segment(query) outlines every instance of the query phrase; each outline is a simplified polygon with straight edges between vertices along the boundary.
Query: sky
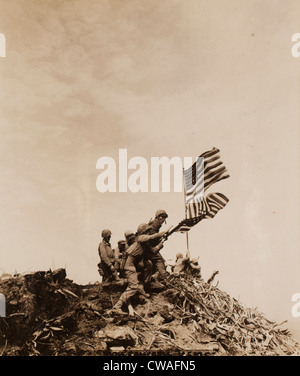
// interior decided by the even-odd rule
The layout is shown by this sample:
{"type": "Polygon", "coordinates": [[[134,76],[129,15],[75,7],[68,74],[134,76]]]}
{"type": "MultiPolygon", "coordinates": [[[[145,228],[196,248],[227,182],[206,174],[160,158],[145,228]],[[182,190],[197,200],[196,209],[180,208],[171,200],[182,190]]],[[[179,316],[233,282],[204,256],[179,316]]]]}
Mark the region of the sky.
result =
{"type": "MultiPolygon", "coordinates": [[[[196,157],[214,146],[218,148],[231,177],[210,187],[210,192],[221,192],[229,198],[229,203],[214,219],[202,221],[189,232],[189,244],[192,257],[199,257],[203,278],[208,278],[214,270],[219,270],[219,287],[248,306],[257,307],[270,318],[280,321],[286,320],[295,333],[300,333],[300,320],[292,317],[292,295],[300,292],[299,211],[299,60],[291,55],[292,35],[300,31],[300,3],[296,0],[225,0],[127,0],[59,0],[0,0],[0,32],[6,36],[6,58],[0,58],[0,151],[1,155],[0,184],[0,272],[20,273],[66,267],[68,278],[83,284],[99,280],[97,265],[99,259],[97,250],[102,228],[111,228],[113,247],[127,229],[136,230],[137,226],[153,217],[157,209],[165,209],[169,215],[167,226],[176,225],[184,216],[184,193],[99,192],[96,188],[97,177],[101,171],[96,169],[97,159],[108,155],[118,161],[119,148],[127,149],[129,159],[135,156],[144,157],[150,163],[151,157],[196,157]]],[[[185,235],[174,233],[160,253],[168,260],[172,260],[177,252],[186,250],[185,235]]]]}

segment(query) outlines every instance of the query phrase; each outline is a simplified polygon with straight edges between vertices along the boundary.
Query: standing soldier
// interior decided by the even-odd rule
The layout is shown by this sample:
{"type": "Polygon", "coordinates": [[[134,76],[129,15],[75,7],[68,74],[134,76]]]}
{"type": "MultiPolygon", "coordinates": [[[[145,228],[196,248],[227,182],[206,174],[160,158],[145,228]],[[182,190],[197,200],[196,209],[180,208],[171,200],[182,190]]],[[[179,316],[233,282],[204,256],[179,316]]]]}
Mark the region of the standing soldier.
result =
{"type": "Polygon", "coordinates": [[[111,232],[109,229],[104,229],[101,234],[102,238],[103,238],[98,247],[98,251],[100,258],[100,262],[98,265],[99,269],[99,273],[102,277],[102,282],[109,282],[113,280],[119,280],[117,273],[114,266],[115,260],[114,254],[110,244],[111,232]]]}
{"type": "Polygon", "coordinates": [[[138,276],[138,272],[141,271],[141,276],[142,282],[144,282],[151,278],[151,263],[147,263],[147,258],[156,253],[163,247],[163,243],[159,241],[165,233],[166,232],[156,233],[150,236],[148,233],[151,229],[149,225],[145,224],[140,224],[137,230],[136,241],[126,250],[127,256],[124,268],[125,277],[128,283],[127,288],[120,297],[120,298],[110,312],[113,312],[121,314],[123,313],[122,308],[123,304],[128,305],[129,300],[138,292],[144,293],[143,288],[140,283],[138,276]],[[151,247],[149,243],[151,239],[158,241],[157,247],[151,247]]]}
{"type": "MultiPolygon", "coordinates": [[[[150,260],[152,262],[153,266],[153,273],[158,272],[159,274],[160,279],[163,279],[168,276],[168,272],[167,272],[164,260],[160,253],[159,252],[151,255],[150,260]]],[[[161,209],[157,211],[155,215],[155,219],[149,222],[150,229],[149,234],[152,234],[159,233],[161,227],[168,217],[168,215],[165,210],[161,209]]],[[[158,244],[159,240],[155,239],[150,241],[150,246],[154,247],[158,244]]]]}
{"type": "Polygon", "coordinates": [[[127,255],[127,250],[135,241],[136,236],[135,235],[132,230],[126,230],[124,234],[125,239],[124,250],[121,257],[119,267],[119,274],[121,278],[125,278],[124,272],[124,268],[128,254],[127,255]]]}
{"type": "Polygon", "coordinates": [[[125,241],[123,240],[119,240],[118,242],[118,246],[113,250],[115,261],[114,265],[116,270],[119,272],[120,270],[120,265],[123,255],[125,251],[125,241]]]}
{"type": "Polygon", "coordinates": [[[130,230],[126,230],[124,234],[125,238],[125,250],[127,250],[131,244],[133,244],[135,240],[135,234],[130,230]]]}

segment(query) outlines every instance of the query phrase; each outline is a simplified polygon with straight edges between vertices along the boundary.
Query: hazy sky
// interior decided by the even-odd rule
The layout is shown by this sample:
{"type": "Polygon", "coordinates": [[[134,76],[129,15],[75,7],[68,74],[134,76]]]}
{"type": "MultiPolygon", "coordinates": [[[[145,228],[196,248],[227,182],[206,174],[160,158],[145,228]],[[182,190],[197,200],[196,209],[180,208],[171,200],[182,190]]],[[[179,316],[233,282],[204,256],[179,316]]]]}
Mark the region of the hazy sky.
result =
{"type": "MultiPolygon", "coordinates": [[[[230,174],[230,178],[211,187],[209,192],[221,192],[230,199],[228,205],[212,220],[202,221],[189,232],[190,250],[193,257],[199,257],[205,279],[216,269],[220,271],[219,286],[248,306],[257,307],[276,320],[287,320],[300,328],[300,320],[291,317],[292,294],[300,292],[299,211],[299,60],[291,56],[291,36],[300,31],[300,3],[296,0],[127,0],[77,0],[61,1],[29,0],[0,0],[0,32],[5,34],[7,45],[6,58],[0,58],[0,122],[1,180],[0,272],[21,272],[66,267],[68,277],[81,284],[100,280],[97,270],[98,256],[97,249],[102,228],[111,228],[113,247],[127,229],[136,230],[138,224],[149,220],[160,207],[169,212],[168,225],[175,225],[184,217],[183,193],[99,193],[96,188],[96,160],[104,155],[118,158],[119,148],[128,148],[128,157],[141,156],[149,161],[152,156],[188,156],[195,157],[214,146],[221,150],[222,159],[230,174]]],[[[161,252],[168,260],[185,248],[185,235],[175,233],[161,252]]]]}

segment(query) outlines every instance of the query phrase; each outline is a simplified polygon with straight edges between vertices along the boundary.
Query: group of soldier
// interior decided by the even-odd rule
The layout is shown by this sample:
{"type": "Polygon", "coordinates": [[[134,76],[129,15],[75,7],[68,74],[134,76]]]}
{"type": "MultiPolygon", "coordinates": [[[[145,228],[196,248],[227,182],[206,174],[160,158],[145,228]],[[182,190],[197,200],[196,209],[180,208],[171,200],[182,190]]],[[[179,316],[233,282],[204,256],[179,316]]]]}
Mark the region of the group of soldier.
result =
{"type": "Polygon", "coordinates": [[[151,289],[151,285],[158,285],[167,278],[169,274],[166,268],[165,262],[160,253],[167,235],[167,231],[160,232],[161,227],[168,217],[167,211],[160,209],[155,214],[155,218],[148,223],[143,223],[138,226],[136,233],[129,230],[125,231],[124,235],[125,239],[119,241],[117,249],[112,249],[110,241],[112,233],[107,229],[102,230],[102,240],[98,248],[100,259],[99,268],[99,272],[102,277],[102,282],[123,281],[127,282],[127,288],[121,295],[118,301],[114,306],[110,312],[123,313],[122,307],[130,305],[130,299],[138,293],[145,297],[150,297],[144,290],[151,289]],[[157,275],[157,280],[153,277],[157,275]]]}

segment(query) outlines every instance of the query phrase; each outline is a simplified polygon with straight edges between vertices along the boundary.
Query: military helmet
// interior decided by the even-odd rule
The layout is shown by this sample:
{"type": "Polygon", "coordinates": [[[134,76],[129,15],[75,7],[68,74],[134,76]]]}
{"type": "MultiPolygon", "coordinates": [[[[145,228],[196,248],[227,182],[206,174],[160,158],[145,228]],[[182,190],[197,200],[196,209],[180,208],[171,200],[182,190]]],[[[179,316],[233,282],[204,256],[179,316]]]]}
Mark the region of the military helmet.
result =
{"type": "Polygon", "coordinates": [[[125,241],[123,240],[119,240],[118,243],[118,245],[125,245],[125,241]]]}
{"type": "Polygon", "coordinates": [[[104,238],[105,238],[112,235],[111,231],[109,229],[106,229],[102,230],[101,236],[104,238]]]}
{"type": "Polygon", "coordinates": [[[179,251],[176,255],[176,259],[183,258],[183,254],[180,252],[179,251]]]}
{"type": "Polygon", "coordinates": [[[149,224],[143,223],[139,225],[137,229],[137,234],[139,235],[143,234],[147,232],[147,230],[151,229],[151,226],[147,225],[149,224]]]}
{"type": "Polygon", "coordinates": [[[127,238],[131,236],[135,236],[134,235],[133,231],[129,230],[126,230],[124,234],[125,238],[127,238]]]}
{"type": "Polygon", "coordinates": [[[165,210],[161,209],[160,209],[158,210],[157,210],[155,214],[155,218],[159,217],[160,216],[165,217],[163,218],[167,218],[168,216],[168,215],[165,210]]]}

